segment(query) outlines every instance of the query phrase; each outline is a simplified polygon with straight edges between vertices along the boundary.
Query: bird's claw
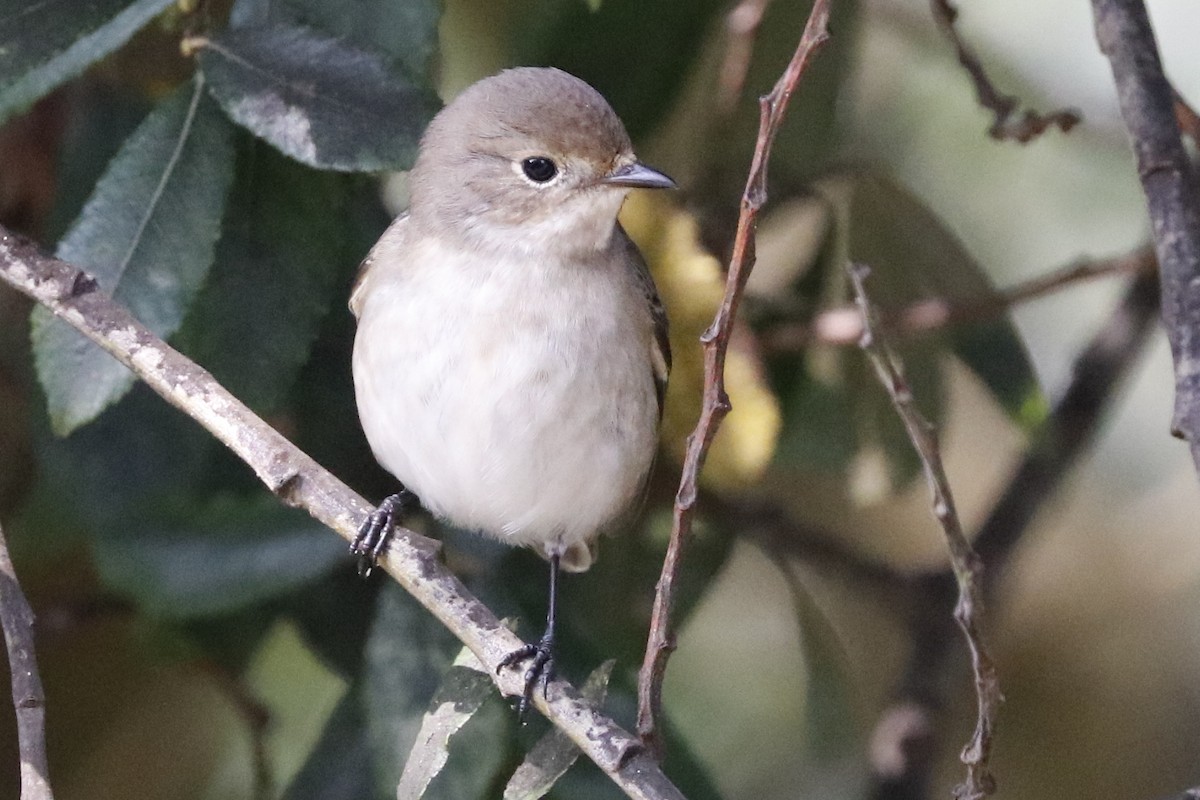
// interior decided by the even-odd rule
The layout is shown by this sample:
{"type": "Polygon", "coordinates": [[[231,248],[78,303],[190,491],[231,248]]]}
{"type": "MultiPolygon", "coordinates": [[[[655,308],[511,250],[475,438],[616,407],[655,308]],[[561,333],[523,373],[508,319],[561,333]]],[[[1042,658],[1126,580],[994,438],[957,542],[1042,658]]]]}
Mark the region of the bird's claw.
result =
{"type": "Polygon", "coordinates": [[[387,549],[397,522],[419,504],[419,500],[414,493],[406,489],[388,497],[364,519],[350,548],[351,554],[357,557],[357,567],[360,577],[365,578],[369,576],[380,558],[387,549]]]}
{"type": "Polygon", "coordinates": [[[546,697],[548,683],[554,676],[553,641],[551,637],[545,636],[536,645],[528,644],[510,653],[502,659],[497,667],[497,673],[505,668],[529,659],[530,664],[524,675],[524,689],[518,704],[518,719],[523,723],[531,705],[534,688],[540,680],[543,698],[546,697]]]}

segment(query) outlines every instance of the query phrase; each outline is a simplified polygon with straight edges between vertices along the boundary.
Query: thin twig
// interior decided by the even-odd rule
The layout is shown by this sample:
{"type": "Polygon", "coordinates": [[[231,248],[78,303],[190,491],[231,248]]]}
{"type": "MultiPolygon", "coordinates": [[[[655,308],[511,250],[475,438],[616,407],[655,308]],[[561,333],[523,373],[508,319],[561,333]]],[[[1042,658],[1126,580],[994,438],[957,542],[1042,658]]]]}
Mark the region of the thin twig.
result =
{"type": "Polygon", "coordinates": [[[3,628],[11,676],[12,694],[16,716],[20,760],[21,800],[52,800],[53,796],[49,782],[45,732],[45,697],[37,665],[34,644],[34,615],[22,591],[12,564],[3,530],[0,528],[0,624],[3,628]]]}
{"type": "MultiPolygon", "coordinates": [[[[169,402],[200,423],[245,462],[282,502],[303,509],[351,542],[360,522],[371,509],[367,502],[284,438],[199,367],[163,342],[97,288],[95,280],[71,265],[40,253],[33,244],[0,228],[0,279],[37,301],[111,353],[169,402]]],[[[524,644],[438,560],[438,543],[409,530],[398,529],[393,544],[379,565],[430,611],[481,660],[504,695],[519,696],[523,690],[523,676],[512,670],[496,671],[502,658],[524,644]]],[[[630,797],[640,800],[682,800],[683,796],[634,737],[587,703],[572,685],[557,679],[551,682],[546,693],[534,692],[534,704],[630,797]]]]}
{"type": "Polygon", "coordinates": [[[1143,190],[1146,195],[1162,280],[1162,311],[1175,366],[1175,402],[1171,432],[1189,442],[1194,464],[1200,470],[1200,193],[1176,123],[1174,93],[1164,74],[1149,17],[1141,0],[1092,0],[1096,34],[1102,52],[1109,59],[1116,85],[1121,112],[1131,140],[1143,190]]]}
{"type": "Polygon", "coordinates": [[[995,783],[988,769],[995,718],[1001,698],[997,677],[982,634],[982,594],[980,586],[982,563],[965,537],[941,459],[940,448],[934,429],[918,410],[899,363],[886,342],[880,338],[876,319],[864,283],[869,270],[861,264],[850,264],[849,271],[855,294],[863,318],[864,330],[860,345],[869,358],[894,405],[919,456],[932,496],[933,511],[945,534],[958,593],[953,617],[963,633],[970,652],[977,700],[977,720],[974,734],[962,752],[961,759],[967,768],[967,780],[954,791],[961,800],[978,800],[994,792],[995,783]]]}
{"type": "Polygon", "coordinates": [[[760,98],[760,128],[738,219],[738,225],[726,281],[726,289],[714,321],[701,337],[705,360],[703,402],[699,421],[688,440],[682,475],[674,506],[672,534],[658,583],[645,657],[639,676],[638,733],[652,754],[661,755],[661,688],[669,655],[675,645],[670,619],[674,603],[674,585],[679,572],[684,547],[690,537],[698,490],[698,478],[709,448],[721,421],[731,408],[724,386],[724,363],[736,312],[755,259],[755,228],[758,212],[767,199],[767,166],[772,145],[797,82],[828,39],[829,0],[816,0],[797,48],[789,64],[769,94],[760,98]]]}
{"type": "MultiPolygon", "coordinates": [[[[1120,383],[1130,370],[1147,342],[1158,305],[1158,276],[1154,270],[1138,272],[1120,302],[1075,361],[1072,380],[1043,423],[1034,433],[1027,453],[974,539],[976,551],[989,567],[983,578],[986,597],[993,589],[1007,559],[1044,503],[1056,493],[1061,483],[1093,439],[1120,383]]],[[[872,763],[875,786],[870,796],[875,800],[910,800],[927,796],[936,730],[930,722],[943,706],[944,676],[955,662],[951,645],[956,633],[945,612],[954,601],[955,583],[953,574],[941,572],[917,579],[912,586],[909,625],[913,642],[910,660],[891,705],[881,716],[872,739],[882,752],[907,754],[898,763],[872,763]],[[918,722],[904,727],[892,724],[896,718],[918,722]]]]}
{"type": "MultiPolygon", "coordinates": [[[[976,299],[966,300],[931,298],[920,300],[895,311],[879,310],[881,325],[894,337],[909,337],[996,317],[1016,306],[1086,281],[1154,269],[1157,263],[1151,246],[1147,245],[1125,255],[1096,261],[1082,261],[1050,273],[976,299]]],[[[759,342],[770,352],[788,352],[801,350],[814,343],[845,346],[858,344],[863,332],[862,315],[854,305],[847,305],[820,312],[807,322],[786,322],[767,329],[760,336],[759,342]]]]}
{"type": "Polygon", "coordinates": [[[1056,110],[1047,114],[1041,114],[1027,109],[1021,112],[1019,99],[999,91],[989,78],[978,56],[960,35],[956,27],[958,12],[950,0],[931,0],[932,13],[939,27],[955,48],[958,59],[971,78],[974,84],[979,104],[994,114],[994,120],[987,133],[996,140],[1013,140],[1025,144],[1055,126],[1067,133],[1082,120],[1079,113],[1069,109],[1056,110]]]}

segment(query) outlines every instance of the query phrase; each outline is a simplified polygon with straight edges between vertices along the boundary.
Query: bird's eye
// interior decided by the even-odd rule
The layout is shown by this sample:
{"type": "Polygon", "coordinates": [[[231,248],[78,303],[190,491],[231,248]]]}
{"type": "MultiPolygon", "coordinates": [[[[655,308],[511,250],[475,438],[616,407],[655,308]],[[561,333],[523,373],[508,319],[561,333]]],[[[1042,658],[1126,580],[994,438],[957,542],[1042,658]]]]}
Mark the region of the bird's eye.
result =
{"type": "Polygon", "coordinates": [[[537,183],[545,183],[553,179],[559,173],[555,162],[549,158],[540,156],[525,158],[521,164],[524,174],[531,180],[537,183]]]}

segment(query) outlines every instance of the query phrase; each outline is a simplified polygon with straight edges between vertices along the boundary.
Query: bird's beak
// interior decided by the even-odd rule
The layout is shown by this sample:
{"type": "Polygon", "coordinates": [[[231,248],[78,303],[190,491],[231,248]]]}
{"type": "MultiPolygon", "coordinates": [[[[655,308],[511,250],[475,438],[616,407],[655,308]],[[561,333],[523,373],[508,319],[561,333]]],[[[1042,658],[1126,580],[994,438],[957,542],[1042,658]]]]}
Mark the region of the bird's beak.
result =
{"type": "Polygon", "coordinates": [[[674,189],[678,188],[676,183],[668,176],[639,162],[633,162],[617,169],[600,180],[601,183],[612,186],[638,188],[661,189],[674,189]]]}

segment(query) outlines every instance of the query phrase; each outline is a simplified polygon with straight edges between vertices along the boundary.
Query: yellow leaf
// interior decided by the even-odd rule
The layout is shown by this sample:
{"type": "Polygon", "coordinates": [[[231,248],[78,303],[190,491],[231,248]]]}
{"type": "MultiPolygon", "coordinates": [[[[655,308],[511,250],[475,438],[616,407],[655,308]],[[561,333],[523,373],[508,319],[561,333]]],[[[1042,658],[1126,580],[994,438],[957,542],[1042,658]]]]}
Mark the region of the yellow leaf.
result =
{"type": "MultiPolygon", "coordinates": [[[[696,426],[701,406],[703,386],[703,352],[698,338],[712,321],[724,291],[724,272],[718,260],[700,244],[698,222],[664,195],[635,191],[622,209],[621,222],[646,257],[671,321],[670,337],[674,363],[667,394],[662,430],[665,450],[682,463],[688,436],[696,426]]],[[[733,409],[724,421],[710,451],[701,482],[714,489],[730,489],[754,483],[762,476],[774,453],[781,422],[779,403],[768,385],[748,330],[738,325],[735,329],[726,361],[726,387],[733,409]]]]}

